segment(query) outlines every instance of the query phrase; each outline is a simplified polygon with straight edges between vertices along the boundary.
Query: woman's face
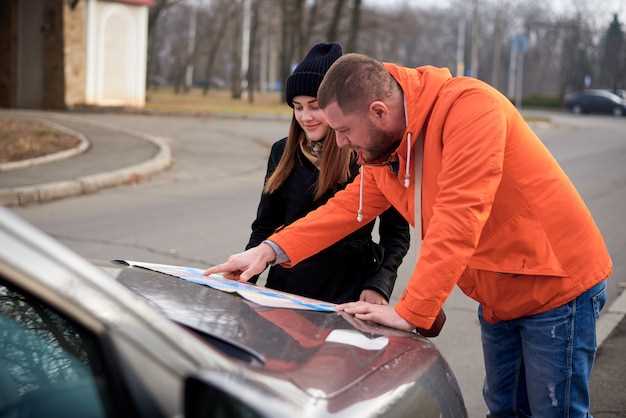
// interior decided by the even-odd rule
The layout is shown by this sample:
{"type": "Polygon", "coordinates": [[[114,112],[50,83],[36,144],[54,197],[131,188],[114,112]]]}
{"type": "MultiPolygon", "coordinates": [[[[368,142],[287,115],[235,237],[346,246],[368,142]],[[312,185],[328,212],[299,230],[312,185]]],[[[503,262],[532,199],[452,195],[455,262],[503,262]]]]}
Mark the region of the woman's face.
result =
{"type": "Polygon", "coordinates": [[[317,100],[315,97],[307,96],[297,96],[293,99],[294,115],[296,120],[304,131],[307,138],[312,141],[318,141],[324,139],[329,129],[329,127],[325,120],[324,115],[320,108],[317,100]]]}

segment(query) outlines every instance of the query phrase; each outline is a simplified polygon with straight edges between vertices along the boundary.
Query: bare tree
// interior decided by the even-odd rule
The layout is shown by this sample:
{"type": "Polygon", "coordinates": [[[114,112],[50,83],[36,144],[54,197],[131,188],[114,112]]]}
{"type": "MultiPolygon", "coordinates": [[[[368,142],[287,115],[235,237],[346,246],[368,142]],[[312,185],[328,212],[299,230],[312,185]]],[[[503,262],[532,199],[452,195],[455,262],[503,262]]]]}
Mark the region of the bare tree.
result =
{"type": "Polygon", "coordinates": [[[320,4],[319,0],[313,0],[308,10],[308,14],[307,23],[304,27],[304,29],[301,41],[301,47],[298,55],[302,58],[304,55],[305,51],[310,45],[312,34],[314,30],[317,25],[318,17],[319,4],[320,4]]]}
{"type": "Polygon", "coordinates": [[[248,101],[253,104],[254,100],[254,92],[256,84],[256,71],[255,58],[257,54],[255,52],[257,44],[257,40],[259,23],[259,17],[260,7],[262,0],[253,0],[251,14],[252,12],[250,30],[250,34],[249,63],[247,74],[247,91],[248,101]]]}
{"type": "Polygon", "coordinates": [[[561,58],[561,80],[559,88],[559,95],[562,99],[566,92],[579,89],[584,88],[584,79],[585,75],[590,74],[591,66],[590,51],[588,47],[591,41],[590,33],[580,14],[574,18],[562,21],[561,25],[564,29],[565,35],[563,40],[561,58]]]}
{"type": "Polygon", "coordinates": [[[471,41],[470,64],[470,74],[474,77],[478,77],[480,57],[479,58],[480,48],[480,25],[479,0],[473,0],[472,20],[471,29],[471,41]]]}
{"type": "Polygon", "coordinates": [[[242,6],[243,6],[242,2],[237,2],[235,17],[232,22],[230,57],[231,71],[231,97],[234,99],[241,99],[242,95],[241,64],[241,46],[242,24],[242,6]]]}
{"type": "Polygon", "coordinates": [[[622,81],[624,68],[623,66],[624,44],[624,33],[622,29],[622,25],[617,14],[615,14],[603,37],[602,46],[602,71],[601,78],[603,83],[608,87],[614,90],[619,88],[622,81]]]}
{"type": "Polygon", "coordinates": [[[348,40],[346,50],[349,52],[353,52],[357,50],[358,35],[360,28],[361,9],[362,1],[360,0],[353,0],[348,40]]]}
{"type": "Polygon", "coordinates": [[[183,0],[156,0],[153,5],[149,10],[148,23],[148,43],[147,66],[146,88],[147,86],[149,88],[153,86],[153,78],[157,71],[158,62],[155,58],[157,47],[157,43],[155,40],[155,28],[156,28],[160,18],[166,10],[180,3],[183,0]]]}
{"type": "Polygon", "coordinates": [[[302,35],[302,28],[304,0],[280,0],[281,28],[280,72],[282,91],[281,97],[283,101],[286,81],[290,74],[291,70],[291,66],[295,55],[301,48],[303,36],[302,35]]]}
{"type": "Polygon", "coordinates": [[[294,53],[299,57],[303,56],[304,50],[304,46],[303,42],[305,30],[304,25],[304,18],[305,0],[292,0],[293,2],[292,23],[291,21],[292,32],[295,38],[293,48],[294,53]]]}
{"type": "Polygon", "coordinates": [[[330,42],[337,41],[338,39],[338,35],[339,25],[343,9],[346,2],[345,0],[336,0],[333,15],[328,27],[326,36],[326,40],[330,42]]]}
{"type": "Polygon", "coordinates": [[[233,7],[233,2],[229,0],[220,0],[218,4],[212,20],[211,21],[212,25],[207,25],[207,27],[212,29],[215,24],[217,25],[217,30],[213,33],[211,33],[209,39],[210,39],[207,54],[207,61],[205,69],[204,78],[206,82],[203,87],[203,94],[206,95],[210,87],[213,77],[214,64],[219,50],[221,46],[229,24],[233,19],[233,15],[236,11],[236,7],[233,7]]]}
{"type": "MultiPolygon", "coordinates": [[[[393,4],[369,3],[359,0],[253,0],[250,34],[251,47],[247,58],[250,64],[248,74],[241,74],[241,0],[215,0],[201,2],[189,0],[157,0],[151,14],[149,80],[166,80],[182,89],[185,65],[192,58],[200,80],[205,83],[205,92],[216,82],[224,80],[236,97],[241,95],[241,76],[247,79],[249,100],[254,100],[254,91],[262,78],[266,87],[281,81],[283,90],[294,63],[302,58],[313,42],[344,40],[346,51],[358,51],[380,59],[408,66],[431,65],[455,68],[458,28],[461,19],[467,19],[466,34],[473,39],[465,43],[463,62],[479,71],[478,76],[491,82],[496,88],[503,87],[510,64],[511,38],[522,34],[529,39],[523,74],[524,92],[537,95],[563,96],[564,92],[583,86],[585,75],[592,74],[597,85],[602,66],[606,26],[586,0],[571,0],[573,7],[557,13],[550,2],[539,0],[478,0],[481,6],[476,9],[477,0],[449,0],[448,6],[435,8],[407,0],[393,4]],[[189,58],[187,35],[179,29],[189,22],[187,6],[192,4],[199,8],[199,46],[189,58]],[[483,46],[472,51],[472,44],[483,46]],[[481,24],[469,24],[473,19],[481,24]]],[[[619,71],[620,81],[606,84],[626,84],[626,70],[619,71]]],[[[626,52],[619,61],[626,66],[626,52]]]]}
{"type": "Polygon", "coordinates": [[[499,0],[496,6],[493,36],[493,66],[492,70],[491,83],[494,87],[498,88],[500,83],[500,78],[502,63],[502,51],[503,29],[503,13],[502,9],[503,3],[499,0]]]}

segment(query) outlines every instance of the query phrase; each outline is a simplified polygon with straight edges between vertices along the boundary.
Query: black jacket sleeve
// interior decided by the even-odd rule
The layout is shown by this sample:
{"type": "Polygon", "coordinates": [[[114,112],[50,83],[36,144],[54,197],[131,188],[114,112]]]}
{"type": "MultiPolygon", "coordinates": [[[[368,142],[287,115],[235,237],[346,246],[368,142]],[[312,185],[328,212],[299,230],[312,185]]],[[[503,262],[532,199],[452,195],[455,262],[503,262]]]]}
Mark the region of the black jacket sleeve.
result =
{"type": "MultiPolygon", "coordinates": [[[[249,241],[245,247],[245,250],[258,246],[261,242],[269,237],[278,227],[282,225],[284,218],[284,206],[278,197],[276,192],[269,194],[263,191],[260,200],[257,211],[257,215],[251,226],[252,229],[249,241]]],[[[273,173],[282,155],[284,148],[284,141],[279,141],[272,146],[268,162],[264,184],[273,173]]],[[[255,283],[258,279],[258,275],[250,279],[250,282],[255,283]]]]}
{"type": "Polygon", "coordinates": [[[383,258],[381,267],[377,272],[367,279],[364,285],[365,289],[373,289],[380,293],[389,300],[393,291],[397,275],[397,270],[401,264],[404,257],[408,251],[410,244],[410,235],[409,226],[405,219],[399,214],[395,208],[391,207],[380,216],[379,230],[380,244],[383,250],[383,258]]]}

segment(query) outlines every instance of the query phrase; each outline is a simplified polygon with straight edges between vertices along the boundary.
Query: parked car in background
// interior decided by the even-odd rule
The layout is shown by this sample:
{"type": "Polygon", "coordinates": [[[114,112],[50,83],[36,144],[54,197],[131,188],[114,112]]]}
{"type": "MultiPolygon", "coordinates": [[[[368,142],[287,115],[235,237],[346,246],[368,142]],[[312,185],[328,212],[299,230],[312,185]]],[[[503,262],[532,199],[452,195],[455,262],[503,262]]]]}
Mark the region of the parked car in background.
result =
{"type": "Polygon", "coordinates": [[[608,90],[592,89],[566,95],[564,103],[566,108],[572,112],[577,114],[586,113],[595,113],[612,114],[616,116],[621,116],[626,115],[626,100],[614,93],[608,90]]]}
{"type": "Polygon", "coordinates": [[[231,294],[160,273],[127,267],[114,279],[5,209],[0,207],[0,416],[21,418],[160,417],[268,418],[272,417],[381,417],[466,418],[466,411],[455,377],[434,345],[421,336],[369,324],[344,314],[263,307],[231,294]]]}
{"type": "Polygon", "coordinates": [[[622,89],[617,89],[613,90],[608,90],[611,92],[617,95],[623,99],[626,99],[626,90],[622,89]]]}

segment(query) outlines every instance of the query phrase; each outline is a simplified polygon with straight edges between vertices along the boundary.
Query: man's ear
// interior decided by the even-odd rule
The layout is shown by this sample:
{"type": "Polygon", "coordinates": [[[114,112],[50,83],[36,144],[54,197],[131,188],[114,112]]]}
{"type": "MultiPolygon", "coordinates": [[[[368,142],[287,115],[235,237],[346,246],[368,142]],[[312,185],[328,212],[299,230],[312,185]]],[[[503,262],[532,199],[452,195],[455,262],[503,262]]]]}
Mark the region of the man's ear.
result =
{"type": "Polygon", "coordinates": [[[383,123],[389,113],[389,109],[387,105],[383,101],[377,100],[369,104],[368,111],[369,115],[374,121],[379,123],[383,123]]]}

